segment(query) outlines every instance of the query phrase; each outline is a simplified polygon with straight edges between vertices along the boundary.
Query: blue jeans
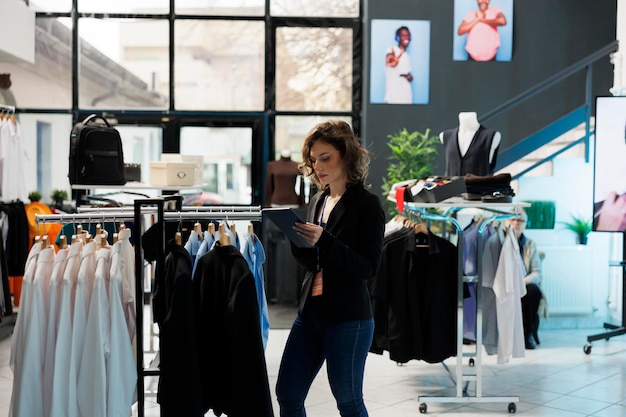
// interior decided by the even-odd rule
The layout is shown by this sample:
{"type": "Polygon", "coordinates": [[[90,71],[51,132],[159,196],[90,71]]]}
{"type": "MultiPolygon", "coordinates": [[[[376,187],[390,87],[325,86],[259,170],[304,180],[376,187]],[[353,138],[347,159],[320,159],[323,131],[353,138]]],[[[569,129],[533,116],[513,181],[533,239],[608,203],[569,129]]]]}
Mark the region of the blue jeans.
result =
{"type": "Polygon", "coordinates": [[[313,381],[325,360],[331,389],[342,417],[369,417],[364,404],[362,391],[365,362],[372,340],[374,328],[374,319],[336,323],[322,323],[314,319],[297,316],[293,325],[284,350],[278,375],[276,390],[281,417],[306,417],[304,402],[313,381]]]}

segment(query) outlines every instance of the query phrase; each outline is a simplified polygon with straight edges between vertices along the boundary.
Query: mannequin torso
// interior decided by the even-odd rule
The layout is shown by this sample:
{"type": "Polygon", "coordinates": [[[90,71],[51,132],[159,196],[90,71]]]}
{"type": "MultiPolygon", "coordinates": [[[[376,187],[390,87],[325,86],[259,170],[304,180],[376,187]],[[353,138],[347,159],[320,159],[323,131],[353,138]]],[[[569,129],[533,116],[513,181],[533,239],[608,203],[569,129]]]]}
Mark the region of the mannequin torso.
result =
{"type": "Polygon", "coordinates": [[[495,167],[497,150],[501,141],[501,133],[484,127],[479,123],[475,112],[460,112],[459,117],[459,127],[441,132],[439,137],[446,151],[447,169],[447,175],[463,175],[470,173],[477,175],[492,175],[495,167]]]}
{"type": "Polygon", "coordinates": [[[291,160],[289,151],[281,151],[281,158],[275,161],[269,161],[267,165],[267,174],[265,192],[265,198],[264,207],[281,206],[297,208],[304,205],[304,199],[303,186],[299,187],[300,193],[296,192],[296,186],[299,173],[298,163],[291,160]]]}
{"type": "MultiPolygon", "coordinates": [[[[480,125],[478,121],[476,112],[459,112],[458,146],[461,156],[465,156],[480,125]]],[[[501,141],[501,136],[500,132],[496,131],[493,137],[491,149],[490,148],[489,162],[493,161],[493,156],[501,141]]],[[[439,134],[440,139],[443,144],[443,137],[444,131],[439,134]]]]}

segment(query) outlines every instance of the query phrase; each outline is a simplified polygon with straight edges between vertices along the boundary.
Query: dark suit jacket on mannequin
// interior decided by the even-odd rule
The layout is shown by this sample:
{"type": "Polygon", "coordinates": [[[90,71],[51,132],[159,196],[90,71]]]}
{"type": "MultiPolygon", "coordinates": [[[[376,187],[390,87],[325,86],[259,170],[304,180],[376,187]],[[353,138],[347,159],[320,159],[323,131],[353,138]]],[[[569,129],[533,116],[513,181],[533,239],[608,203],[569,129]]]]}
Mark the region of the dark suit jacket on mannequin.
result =
{"type": "Polygon", "coordinates": [[[494,153],[491,161],[489,160],[493,142],[496,131],[480,125],[479,129],[477,130],[465,155],[461,155],[458,142],[458,136],[459,128],[450,129],[443,132],[443,142],[446,158],[446,174],[450,176],[462,176],[469,173],[480,176],[493,175],[497,157],[497,149],[494,153]]]}
{"type": "Polygon", "coordinates": [[[268,162],[264,204],[265,207],[280,205],[304,206],[304,200],[303,183],[299,195],[295,191],[296,180],[299,173],[297,162],[293,161],[288,157],[282,157],[278,160],[268,162]]]}

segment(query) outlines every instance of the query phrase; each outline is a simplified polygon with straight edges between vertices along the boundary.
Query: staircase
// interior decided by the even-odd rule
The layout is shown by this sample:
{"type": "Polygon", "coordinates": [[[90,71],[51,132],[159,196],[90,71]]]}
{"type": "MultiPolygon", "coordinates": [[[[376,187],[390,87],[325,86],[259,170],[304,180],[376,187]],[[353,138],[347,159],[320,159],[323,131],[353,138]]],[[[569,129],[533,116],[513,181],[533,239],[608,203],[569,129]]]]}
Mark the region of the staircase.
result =
{"type": "MultiPolygon", "coordinates": [[[[588,141],[585,141],[586,135],[586,124],[582,123],[572,129],[558,136],[537,149],[510,164],[498,168],[496,174],[505,173],[509,173],[514,179],[511,185],[517,195],[519,192],[519,179],[521,176],[530,177],[539,177],[552,176],[554,172],[554,158],[586,158],[587,152],[588,141]]],[[[593,133],[594,125],[594,118],[590,118],[590,129],[593,133]]]]}

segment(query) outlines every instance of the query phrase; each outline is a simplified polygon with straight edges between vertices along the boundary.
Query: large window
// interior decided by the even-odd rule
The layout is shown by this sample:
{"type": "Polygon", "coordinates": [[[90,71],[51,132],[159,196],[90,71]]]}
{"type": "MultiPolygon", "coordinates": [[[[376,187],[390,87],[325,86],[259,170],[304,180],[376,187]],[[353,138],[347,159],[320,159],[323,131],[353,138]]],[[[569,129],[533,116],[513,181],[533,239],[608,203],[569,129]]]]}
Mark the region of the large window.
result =
{"type": "Polygon", "coordinates": [[[181,153],[187,155],[200,155],[204,158],[203,183],[201,188],[202,194],[198,197],[201,204],[209,204],[222,203],[229,204],[244,204],[248,205],[252,203],[251,189],[252,177],[251,163],[252,157],[252,129],[232,127],[226,128],[204,127],[193,127],[189,126],[181,128],[181,153]]]}
{"type": "Polygon", "coordinates": [[[29,192],[39,188],[46,197],[50,188],[71,189],[67,177],[67,155],[71,125],[91,113],[106,114],[119,121],[126,161],[141,163],[143,182],[149,182],[149,162],[160,158],[161,153],[186,153],[204,156],[203,180],[198,193],[212,193],[210,204],[262,204],[265,162],[275,159],[281,149],[288,149],[297,160],[304,135],[317,122],[331,117],[351,121],[358,130],[360,122],[362,62],[360,0],[161,0],[29,0],[29,7],[36,12],[35,63],[0,61],[2,71],[12,75],[12,86],[0,94],[0,101],[15,106],[23,130],[31,133],[24,136],[30,159],[26,164],[29,192]]]}
{"type": "Polygon", "coordinates": [[[262,111],[264,107],[264,54],[264,23],[260,21],[196,20],[176,20],[175,29],[176,38],[175,61],[175,107],[179,110],[215,110],[262,111]]]}

